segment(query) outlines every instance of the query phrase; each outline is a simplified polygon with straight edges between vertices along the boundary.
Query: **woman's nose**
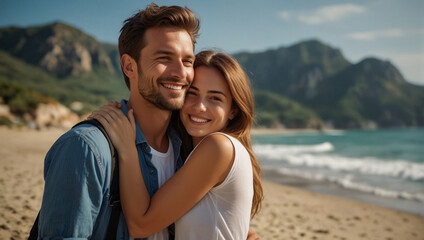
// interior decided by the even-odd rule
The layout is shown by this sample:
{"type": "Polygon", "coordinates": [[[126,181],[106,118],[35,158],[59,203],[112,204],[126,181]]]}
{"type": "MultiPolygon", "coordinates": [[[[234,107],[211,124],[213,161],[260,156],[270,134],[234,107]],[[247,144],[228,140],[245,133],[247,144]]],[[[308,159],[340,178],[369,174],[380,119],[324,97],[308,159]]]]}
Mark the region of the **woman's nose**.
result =
{"type": "Polygon", "coordinates": [[[200,101],[196,102],[195,107],[196,110],[200,112],[202,112],[206,111],[206,105],[203,100],[204,99],[200,99],[198,100],[200,101]]]}

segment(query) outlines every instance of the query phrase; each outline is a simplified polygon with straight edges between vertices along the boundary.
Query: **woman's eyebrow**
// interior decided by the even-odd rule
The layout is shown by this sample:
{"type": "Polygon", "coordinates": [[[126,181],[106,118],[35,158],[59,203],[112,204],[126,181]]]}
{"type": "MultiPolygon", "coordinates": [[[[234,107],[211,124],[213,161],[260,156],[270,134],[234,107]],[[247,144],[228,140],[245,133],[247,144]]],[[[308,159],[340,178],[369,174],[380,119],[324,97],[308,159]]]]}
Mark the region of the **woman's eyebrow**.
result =
{"type": "MultiPolygon", "coordinates": [[[[226,96],[222,91],[214,90],[209,90],[208,93],[217,94],[223,95],[225,98],[226,96]]],[[[194,86],[190,86],[190,88],[195,90],[198,91],[200,90],[198,88],[194,86]]]]}
{"type": "Polygon", "coordinates": [[[226,96],[223,92],[216,90],[211,90],[207,92],[217,94],[219,94],[224,96],[225,98],[226,96]]]}

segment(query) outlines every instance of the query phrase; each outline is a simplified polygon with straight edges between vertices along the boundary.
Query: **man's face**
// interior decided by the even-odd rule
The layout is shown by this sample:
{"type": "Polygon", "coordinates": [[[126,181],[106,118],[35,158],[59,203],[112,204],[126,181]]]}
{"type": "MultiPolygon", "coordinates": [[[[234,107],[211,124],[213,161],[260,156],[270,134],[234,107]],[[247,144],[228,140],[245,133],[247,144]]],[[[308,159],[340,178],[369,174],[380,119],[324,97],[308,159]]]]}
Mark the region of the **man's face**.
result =
{"type": "Polygon", "coordinates": [[[185,93],[193,79],[194,74],[193,65],[194,61],[193,44],[189,35],[185,30],[172,27],[155,27],[147,30],[145,34],[145,39],[146,45],[141,51],[140,58],[138,62],[138,89],[140,94],[149,102],[161,109],[170,110],[176,110],[181,108],[184,103],[185,93]]]}

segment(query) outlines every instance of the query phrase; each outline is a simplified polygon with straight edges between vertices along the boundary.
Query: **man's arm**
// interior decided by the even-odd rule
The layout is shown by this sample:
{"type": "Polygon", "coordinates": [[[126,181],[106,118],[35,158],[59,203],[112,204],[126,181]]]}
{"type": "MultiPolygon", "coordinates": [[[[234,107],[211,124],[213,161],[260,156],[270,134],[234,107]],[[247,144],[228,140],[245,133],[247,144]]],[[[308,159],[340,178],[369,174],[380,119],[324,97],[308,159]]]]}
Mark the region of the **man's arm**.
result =
{"type": "Polygon", "coordinates": [[[102,203],[103,195],[104,170],[100,167],[101,161],[98,154],[94,154],[92,148],[93,144],[88,144],[86,140],[77,135],[71,135],[55,143],[48,153],[45,160],[45,186],[39,222],[39,237],[44,238],[58,237],[63,238],[75,238],[86,239],[91,237],[94,225],[102,203]]]}

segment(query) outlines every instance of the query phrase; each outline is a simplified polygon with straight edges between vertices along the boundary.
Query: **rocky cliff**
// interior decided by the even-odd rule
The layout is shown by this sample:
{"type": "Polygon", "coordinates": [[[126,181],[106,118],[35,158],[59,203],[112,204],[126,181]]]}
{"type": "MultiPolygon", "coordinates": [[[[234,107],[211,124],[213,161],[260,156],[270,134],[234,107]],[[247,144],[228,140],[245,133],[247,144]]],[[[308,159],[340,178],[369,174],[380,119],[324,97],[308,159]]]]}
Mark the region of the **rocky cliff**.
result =
{"type": "Polygon", "coordinates": [[[104,44],[99,43],[96,39],[73,27],[60,22],[56,22],[45,26],[25,28],[9,27],[0,30],[0,49],[33,65],[39,66],[48,71],[55,74],[59,77],[74,76],[78,76],[82,73],[91,71],[97,67],[111,73],[116,72],[119,66],[116,66],[116,60],[117,54],[112,51],[104,44]]]}

